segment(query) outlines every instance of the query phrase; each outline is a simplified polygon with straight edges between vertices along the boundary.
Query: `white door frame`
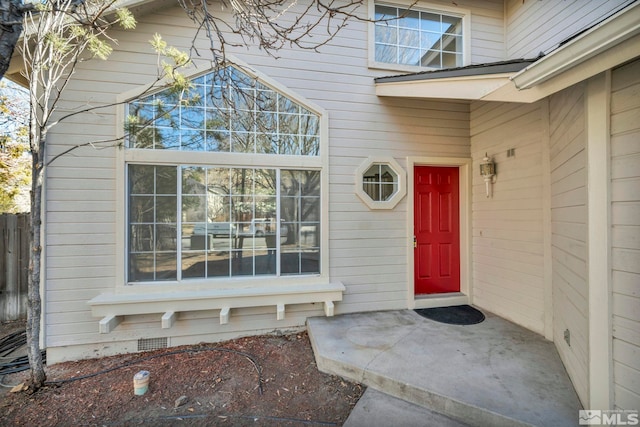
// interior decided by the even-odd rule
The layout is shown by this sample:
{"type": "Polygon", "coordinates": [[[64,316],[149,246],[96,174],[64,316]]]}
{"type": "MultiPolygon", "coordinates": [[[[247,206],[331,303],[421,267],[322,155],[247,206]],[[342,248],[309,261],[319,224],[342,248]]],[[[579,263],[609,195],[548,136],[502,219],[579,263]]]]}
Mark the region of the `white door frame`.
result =
{"type": "Polygon", "coordinates": [[[471,267],[471,171],[472,160],[468,158],[436,157],[407,157],[408,172],[407,187],[407,219],[406,236],[408,244],[407,258],[407,309],[424,308],[468,304],[472,304],[471,267]],[[414,225],[414,170],[416,166],[439,166],[458,167],[459,172],[460,246],[460,293],[442,294],[417,298],[415,297],[414,284],[415,280],[414,273],[413,229],[414,225]]]}

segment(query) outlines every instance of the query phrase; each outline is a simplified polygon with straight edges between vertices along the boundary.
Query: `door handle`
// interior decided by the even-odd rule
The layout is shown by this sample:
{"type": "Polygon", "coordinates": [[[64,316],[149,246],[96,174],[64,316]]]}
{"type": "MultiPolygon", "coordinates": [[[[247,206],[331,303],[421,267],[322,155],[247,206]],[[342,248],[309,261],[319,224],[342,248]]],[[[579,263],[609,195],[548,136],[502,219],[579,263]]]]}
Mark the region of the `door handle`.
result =
{"type": "Polygon", "coordinates": [[[416,236],[413,236],[413,244],[414,248],[417,248],[417,240],[416,236]]]}

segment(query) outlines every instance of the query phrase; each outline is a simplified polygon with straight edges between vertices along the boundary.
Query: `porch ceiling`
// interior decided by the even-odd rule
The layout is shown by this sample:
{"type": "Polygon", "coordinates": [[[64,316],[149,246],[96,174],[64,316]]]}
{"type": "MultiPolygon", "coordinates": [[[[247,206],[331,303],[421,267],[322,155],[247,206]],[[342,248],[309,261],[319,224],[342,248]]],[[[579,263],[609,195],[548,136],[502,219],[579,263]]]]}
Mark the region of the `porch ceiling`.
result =
{"type": "Polygon", "coordinates": [[[543,98],[635,58],[640,54],[640,2],[635,2],[601,22],[563,43],[550,53],[533,60],[516,60],[490,64],[483,64],[466,67],[405,75],[376,78],[376,95],[397,97],[494,101],[531,103],[543,98]]]}

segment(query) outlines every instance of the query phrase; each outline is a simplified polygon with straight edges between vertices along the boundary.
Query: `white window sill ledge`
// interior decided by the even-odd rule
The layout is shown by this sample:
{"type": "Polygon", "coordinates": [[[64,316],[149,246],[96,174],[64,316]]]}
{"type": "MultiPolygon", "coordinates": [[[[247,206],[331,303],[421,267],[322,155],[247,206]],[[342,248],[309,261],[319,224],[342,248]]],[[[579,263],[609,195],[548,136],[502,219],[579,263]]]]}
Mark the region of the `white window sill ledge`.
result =
{"type": "Polygon", "coordinates": [[[102,317],[99,323],[100,333],[109,333],[119,324],[125,315],[161,314],[160,320],[163,328],[171,328],[179,312],[207,310],[220,310],[220,324],[229,323],[230,310],[236,308],[271,306],[276,306],[276,316],[278,320],[285,319],[285,305],[311,303],[323,303],[326,316],[334,316],[334,301],[341,301],[345,287],[341,282],[323,284],[241,288],[242,289],[225,289],[169,292],[165,293],[116,294],[110,293],[101,294],[89,301],[93,317],[102,317]]]}

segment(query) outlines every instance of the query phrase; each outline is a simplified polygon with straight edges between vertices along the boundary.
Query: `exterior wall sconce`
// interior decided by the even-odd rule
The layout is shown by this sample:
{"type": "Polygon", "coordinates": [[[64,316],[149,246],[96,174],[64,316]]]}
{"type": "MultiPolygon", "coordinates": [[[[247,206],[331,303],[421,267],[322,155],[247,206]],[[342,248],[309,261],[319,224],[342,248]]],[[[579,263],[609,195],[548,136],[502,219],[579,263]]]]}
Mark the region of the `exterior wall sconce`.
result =
{"type": "Polygon", "coordinates": [[[483,161],[480,165],[480,174],[484,180],[486,188],[486,197],[488,198],[492,196],[492,184],[495,183],[496,177],[496,166],[492,159],[485,152],[485,158],[484,156],[483,161]]]}

